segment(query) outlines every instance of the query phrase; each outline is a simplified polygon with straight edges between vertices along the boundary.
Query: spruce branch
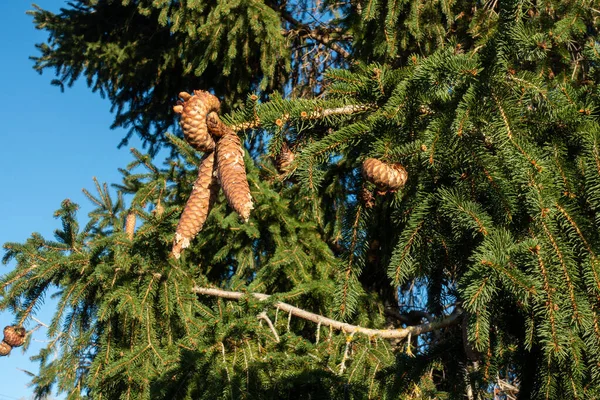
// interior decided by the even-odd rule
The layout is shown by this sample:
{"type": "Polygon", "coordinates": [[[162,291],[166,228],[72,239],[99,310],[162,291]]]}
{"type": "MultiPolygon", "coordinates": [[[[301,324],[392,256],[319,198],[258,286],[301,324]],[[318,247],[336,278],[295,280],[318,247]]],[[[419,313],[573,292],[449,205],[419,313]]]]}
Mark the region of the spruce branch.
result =
{"type": "MultiPolygon", "coordinates": [[[[333,116],[350,115],[378,108],[377,104],[373,103],[365,104],[351,104],[343,106],[325,109],[321,109],[304,111],[300,113],[301,118],[305,120],[318,120],[333,116]]],[[[224,123],[220,121],[215,112],[208,115],[207,122],[212,133],[219,136],[221,131],[227,131],[231,130],[237,132],[249,129],[256,129],[262,127],[262,122],[259,118],[255,118],[254,121],[250,121],[232,125],[228,128],[224,123]]],[[[277,125],[283,125],[292,116],[287,113],[282,115],[277,125]]]]}
{"type": "MultiPolygon", "coordinates": [[[[442,319],[433,322],[397,329],[372,329],[346,323],[328,318],[282,302],[277,302],[273,305],[278,309],[300,318],[338,330],[351,334],[358,333],[371,337],[379,337],[387,339],[404,339],[410,335],[415,336],[458,324],[463,310],[457,307],[456,311],[442,319]]],[[[233,300],[239,300],[248,294],[247,293],[210,288],[196,286],[192,288],[192,292],[197,294],[211,296],[233,300]]],[[[253,297],[261,301],[268,300],[271,296],[263,293],[250,293],[253,297]]]]}

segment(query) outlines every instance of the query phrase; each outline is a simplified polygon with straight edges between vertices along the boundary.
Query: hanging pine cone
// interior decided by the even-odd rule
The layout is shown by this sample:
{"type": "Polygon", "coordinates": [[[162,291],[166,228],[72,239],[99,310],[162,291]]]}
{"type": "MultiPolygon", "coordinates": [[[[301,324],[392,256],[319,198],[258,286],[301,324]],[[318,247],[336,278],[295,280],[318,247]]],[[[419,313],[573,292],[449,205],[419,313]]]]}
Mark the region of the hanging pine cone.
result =
{"type": "Polygon", "coordinates": [[[404,167],[398,163],[392,164],[385,163],[373,158],[368,158],[363,162],[362,169],[362,173],[365,179],[370,182],[375,184],[380,191],[394,191],[402,187],[406,183],[407,177],[407,173],[404,167]]]}
{"type": "Polygon", "coordinates": [[[276,157],[275,160],[276,167],[280,174],[284,174],[288,173],[295,158],[295,154],[289,147],[286,142],[283,142],[280,151],[276,157]]]}
{"type": "Polygon", "coordinates": [[[125,231],[129,240],[133,240],[136,222],[136,216],[133,212],[129,212],[126,217],[125,224],[125,231]]]}
{"type": "Polygon", "coordinates": [[[3,341],[1,342],[0,343],[0,356],[6,356],[11,353],[12,348],[10,345],[3,341]]]}
{"type": "Polygon", "coordinates": [[[244,152],[239,138],[235,133],[225,134],[218,142],[216,150],[218,178],[229,204],[240,216],[246,222],[248,221],[250,212],[253,207],[252,199],[246,175],[244,159],[244,152]]]}
{"type": "Polygon", "coordinates": [[[214,112],[218,111],[220,104],[219,100],[211,94],[205,91],[195,90],[193,96],[185,92],[178,94],[184,101],[173,107],[173,109],[176,113],[181,114],[180,124],[183,130],[184,136],[187,142],[196,149],[205,152],[210,152],[215,148],[215,143],[212,137],[208,131],[207,122],[207,116],[210,112],[214,112]]]}
{"type": "Polygon", "coordinates": [[[17,326],[6,326],[4,329],[4,337],[3,342],[4,342],[12,347],[17,347],[22,346],[25,340],[26,335],[26,331],[23,327],[17,326]]]}
{"type": "Polygon", "coordinates": [[[182,249],[188,247],[190,242],[198,233],[202,228],[206,220],[211,207],[215,200],[219,190],[215,174],[214,151],[204,157],[198,169],[198,175],[193,187],[192,192],[187,202],[179,221],[175,235],[175,240],[173,245],[172,252],[175,258],[179,258],[182,249]]]}

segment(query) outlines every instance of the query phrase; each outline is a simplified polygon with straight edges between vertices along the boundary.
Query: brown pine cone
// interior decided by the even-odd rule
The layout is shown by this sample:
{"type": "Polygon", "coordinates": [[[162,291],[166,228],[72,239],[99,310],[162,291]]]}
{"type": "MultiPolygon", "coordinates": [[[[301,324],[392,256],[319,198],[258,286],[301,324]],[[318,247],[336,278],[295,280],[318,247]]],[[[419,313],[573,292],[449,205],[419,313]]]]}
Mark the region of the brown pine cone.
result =
{"type": "Polygon", "coordinates": [[[285,141],[281,147],[279,154],[275,157],[275,163],[278,171],[282,174],[288,173],[293,162],[295,158],[295,154],[289,147],[285,141]]]}
{"type": "Polygon", "coordinates": [[[210,112],[207,116],[207,125],[209,133],[215,138],[219,138],[227,134],[234,133],[232,129],[220,120],[219,115],[215,112],[210,112]]]}
{"type": "Polygon", "coordinates": [[[193,187],[193,189],[178,223],[173,246],[172,253],[176,259],[180,257],[181,250],[189,246],[190,242],[201,230],[206,220],[211,207],[215,200],[219,189],[215,174],[214,151],[204,157],[198,169],[198,175],[193,187]]]}
{"type": "Polygon", "coordinates": [[[181,114],[180,124],[183,130],[184,136],[187,142],[196,149],[205,152],[211,152],[215,147],[215,143],[212,137],[208,131],[207,122],[207,115],[211,112],[215,112],[219,110],[220,104],[219,100],[211,94],[205,91],[195,90],[193,96],[185,92],[180,93],[179,96],[185,101],[173,107],[173,109],[176,113],[181,114]]]}
{"type": "Polygon", "coordinates": [[[17,326],[6,326],[4,329],[4,337],[3,341],[7,344],[12,347],[17,347],[22,346],[25,340],[26,335],[26,331],[23,327],[17,326]]]}
{"type": "Polygon", "coordinates": [[[252,199],[246,175],[244,159],[244,153],[240,139],[235,133],[225,134],[218,142],[216,150],[218,178],[229,204],[240,216],[246,223],[249,218],[250,212],[253,207],[252,199]]]}
{"type": "Polygon", "coordinates": [[[127,236],[131,241],[132,239],[133,241],[136,222],[136,216],[133,212],[129,212],[126,217],[125,224],[125,231],[127,235],[127,236]]]}
{"type": "Polygon", "coordinates": [[[6,356],[11,353],[12,348],[10,345],[3,341],[1,342],[0,343],[0,356],[6,356]]]}
{"type": "Polygon", "coordinates": [[[375,184],[380,191],[394,191],[402,187],[406,183],[407,177],[407,173],[404,167],[399,163],[391,164],[385,163],[373,158],[368,158],[363,162],[362,169],[362,173],[365,179],[370,182],[375,184]]]}

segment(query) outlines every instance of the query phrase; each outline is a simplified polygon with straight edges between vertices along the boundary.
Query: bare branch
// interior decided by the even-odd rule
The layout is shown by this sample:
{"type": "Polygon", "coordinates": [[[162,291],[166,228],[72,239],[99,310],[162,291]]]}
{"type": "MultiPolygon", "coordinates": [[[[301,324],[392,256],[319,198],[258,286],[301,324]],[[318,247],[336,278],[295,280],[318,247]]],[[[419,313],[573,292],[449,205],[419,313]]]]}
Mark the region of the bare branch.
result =
{"type": "MultiPolygon", "coordinates": [[[[462,313],[462,309],[458,308],[450,315],[442,319],[428,323],[397,329],[372,329],[346,323],[331,319],[302,309],[283,302],[277,302],[273,305],[278,309],[300,318],[338,330],[348,333],[359,333],[371,337],[379,337],[389,339],[403,339],[411,335],[415,336],[454,325],[459,324],[462,313]]],[[[198,294],[217,297],[234,300],[238,300],[247,295],[247,293],[221,290],[222,289],[198,287],[192,288],[192,292],[198,294]]],[[[253,297],[261,301],[265,301],[272,296],[260,293],[251,293],[253,297]]]]}
{"type": "Polygon", "coordinates": [[[266,313],[267,312],[262,312],[256,317],[259,319],[265,320],[273,334],[277,343],[279,343],[280,339],[278,334],[272,322],[266,313]]]}
{"type": "MultiPolygon", "coordinates": [[[[344,58],[349,58],[350,53],[338,44],[334,42],[334,38],[330,37],[331,33],[339,34],[343,33],[341,29],[329,29],[321,28],[313,29],[308,25],[301,22],[296,19],[285,9],[280,9],[281,16],[297,30],[305,35],[338,53],[338,54],[344,58]]],[[[347,40],[351,38],[348,34],[341,38],[347,40]]]]}

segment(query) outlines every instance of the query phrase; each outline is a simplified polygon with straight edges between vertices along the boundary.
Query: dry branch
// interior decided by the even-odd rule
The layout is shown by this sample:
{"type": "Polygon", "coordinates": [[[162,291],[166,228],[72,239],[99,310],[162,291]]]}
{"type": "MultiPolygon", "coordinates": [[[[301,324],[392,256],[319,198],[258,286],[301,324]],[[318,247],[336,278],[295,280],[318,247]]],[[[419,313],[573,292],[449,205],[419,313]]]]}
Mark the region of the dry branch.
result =
{"type": "MultiPolygon", "coordinates": [[[[303,36],[307,36],[319,43],[338,53],[342,58],[350,58],[350,53],[341,46],[335,42],[335,36],[340,36],[344,32],[337,29],[331,30],[320,28],[322,29],[313,29],[307,24],[301,22],[294,18],[286,9],[280,9],[280,12],[283,18],[293,26],[298,33],[302,32],[303,36]]],[[[352,38],[350,35],[344,35],[342,38],[348,40],[352,38]]]]}
{"type": "MultiPolygon", "coordinates": [[[[403,339],[411,335],[418,335],[458,324],[462,313],[460,309],[442,319],[428,323],[397,329],[372,329],[346,323],[331,319],[299,308],[283,302],[277,302],[273,305],[278,309],[300,318],[338,330],[351,334],[358,333],[371,337],[379,337],[389,339],[403,339]]],[[[191,290],[197,294],[212,296],[234,300],[238,300],[247,295],[248,293],[229,291],[213,288],[195,287],[191,290]]],[[[259,293],[250,293],[253,297],[261,301],[269,299],[270,295],[259,293]]]]}

